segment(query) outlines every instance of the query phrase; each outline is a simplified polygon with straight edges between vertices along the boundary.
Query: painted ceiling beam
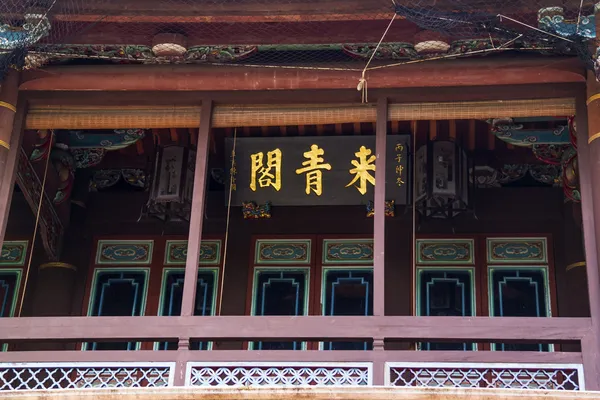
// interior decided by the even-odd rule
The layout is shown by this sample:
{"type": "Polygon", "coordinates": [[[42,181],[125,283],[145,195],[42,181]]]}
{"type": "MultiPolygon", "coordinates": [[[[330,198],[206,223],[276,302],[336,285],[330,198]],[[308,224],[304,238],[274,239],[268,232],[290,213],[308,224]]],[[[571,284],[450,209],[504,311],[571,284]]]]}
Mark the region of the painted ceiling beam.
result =
{"type": "MultiPolygon", "coordinates": [[[[106,0],[97,2],[89,1],[85,8],[77,10],[77,18],[94,17],[113,18],[117,16],[128,16],[132,19],[142,16],[153,17],[185,16],[195,18],[213,17],[204,22],[224,21],[218,18],[256,17],[266,18],[260,22],[271,22],[284,20],[297,21],[327,17],[329,21],[350,16],[355,19],[384,14],[392,15],[394,7],[392,2],[385,0],[322,0],[317,3],[300,0],[272,1],[259,2],[251,0],[245,0],[213,2],[166,2],[162,0],[106,0]]],[[[468,0],[461,3],[461,11],[475,10],[480,13],[485,12],[494,15],[507,12],[504,2],[493,2],[478,0],[468,0]]],[[[440,11],[457,11],[456,1],[446,0],[428,0],[418,2],[419,9],[434,9],[440,11]]],[[[577,10],[582,3],[584,8],[594,7],[591,0],[560,0],[549,2],[549,6],[559,6],[577,10]]],[[[512,15],[532,11],[531,5],[523,1],[522,5],[512,3],[509,11],[512,15]]],[[[416,7],[413,0],[396,0],[397,5],[407,7],[416,7]]],[[[72,15],[59,9],[54,13],[54,17],[71,19],[72,15]]],[[[229,20],[226,22],[237,22],[241,21],[229,20]]]]}
{"type": "MultiPolygon", "coordinates": [[[[361,72],[332,70],[308,70],[265,68],[216,67],[191,65],[163,66],[158,65],[148,66],[125,65],[113,66],[58,66],[26,72],[20,90],[30,91],[237,91],[323,89],[356,89],[361,72]]],[[[551,58],[522,56],[517,58],[511,57],[488,57],[477,59],[464,59],[441,62],[431,61],[369,71],[366,76],[369,89],[469,86],[576,83],[585,82],[585,70],[578,59],[557,57],[551,58]]]]}
{"type": "MultiPolygon", "coordinates": [[[[360,43],[378,42],[389,23],[392,14],[379,14],[378,18],[355,20],[350,19],[326,20],[307,20],[303,19],[264,24],[251,21],[229,22],[217,22],[211,17],[211,24],[193,20],[187,21],[178,17],[115,16],[102,19],[91,19],[87,28],[81,31],[82,21],[56,21],[53,27],[57,32],[81,32],[69,36],[68,43],[91,45],[97,44],[108,45],[123,45],[140,44],[151,45],[157,31],[168,31],[167,23],[180,23],[177,31],[186,37],[188,46],[209,45],[282,45],[360,43]],[[111,22],[111,18],[118,20],[111,22]]],[[[418,30],[417,26],[405,20],[396,20],[386,36],[386,42],[403,41],[412,41],[418,30]]],[[[71,16],[79,19],[83,16],[71,16]]]]}

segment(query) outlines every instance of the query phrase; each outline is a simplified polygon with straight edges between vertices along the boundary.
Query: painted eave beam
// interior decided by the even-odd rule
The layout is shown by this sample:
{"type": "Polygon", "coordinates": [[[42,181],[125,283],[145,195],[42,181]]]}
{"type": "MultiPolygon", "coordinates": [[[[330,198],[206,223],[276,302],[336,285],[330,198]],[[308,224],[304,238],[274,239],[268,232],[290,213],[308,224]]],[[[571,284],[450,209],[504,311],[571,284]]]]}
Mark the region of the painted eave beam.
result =
{"type": "MultiPolygon", "coordinates": [[[[26,72],[19,90],[26,91],[232,91],[342,89],[355,89],[360,77],[359,71],[319,70],[239,67],[218,67],[191,65],[171,66],[140,66],[130,65],[106,66],[59,66],[26,72]]],[[[572,57],[554,57],[550,58],[522,56],[441,61],[431,61],[369,71],[366,75],[369,89],[471,86],[577,83],[585,83],[585,70],[580,61],[572,57]]]]}

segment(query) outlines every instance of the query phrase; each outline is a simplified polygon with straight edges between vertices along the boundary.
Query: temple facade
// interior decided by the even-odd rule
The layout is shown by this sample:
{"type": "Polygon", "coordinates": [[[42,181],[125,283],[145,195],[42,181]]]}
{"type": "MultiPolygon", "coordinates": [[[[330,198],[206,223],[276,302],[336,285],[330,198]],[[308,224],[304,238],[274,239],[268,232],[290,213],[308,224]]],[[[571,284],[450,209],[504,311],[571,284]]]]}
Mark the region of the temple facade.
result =
{"type": "Polygon", "coordinates": [[[317,6],[291,1],[276,6],[248,0],[240,11],[232,2],[175,2],[101,1],[76,9],[65,4],[41,11],[29,4],[10,14],[0,6],[0,237],[0,397],[132,397],[276,399],[308,396],[325,399],[428,398],[600,398],[600,273],[600,183],[600,85],[595,74],[596,7],[592,4],[521,4],[509,13],[497,3],[458,12],[452,1],[420,5],[325,1],[317,6]],[[440,21],[459,20],[472,28],[443,27],[440,21]]]}

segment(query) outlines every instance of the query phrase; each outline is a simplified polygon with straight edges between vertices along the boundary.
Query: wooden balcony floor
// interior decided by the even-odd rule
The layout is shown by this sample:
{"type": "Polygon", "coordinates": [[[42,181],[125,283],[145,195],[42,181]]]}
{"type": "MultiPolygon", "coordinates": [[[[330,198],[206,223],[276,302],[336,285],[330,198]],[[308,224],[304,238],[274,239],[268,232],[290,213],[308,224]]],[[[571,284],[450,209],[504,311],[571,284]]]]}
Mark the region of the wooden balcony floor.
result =
{"type": "Polygon", "coordinates": [[[208,389],[182,387],[178,388],[111,389],[90,390],[86,389],[69,390],[9,392],[0,394],[0,399],[55,400],[95,399],[102,400],[209,400],[278,400],[282,399],[341,400],[448,400],[507,400],[526,399],[535,400],[600,399],[600,392],[551,391],[533,390],[477,389],[412,388],[367,387],[363,388],[241,388],[208,389]]]}

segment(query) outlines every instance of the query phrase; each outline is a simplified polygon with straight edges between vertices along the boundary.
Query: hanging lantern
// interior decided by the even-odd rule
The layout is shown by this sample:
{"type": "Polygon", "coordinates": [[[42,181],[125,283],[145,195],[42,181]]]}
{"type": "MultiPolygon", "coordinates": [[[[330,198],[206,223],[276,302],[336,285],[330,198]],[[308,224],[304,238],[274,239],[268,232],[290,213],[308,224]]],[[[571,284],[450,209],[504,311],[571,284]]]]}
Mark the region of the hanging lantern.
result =
{"type": "Polygon", "coordinates": [[[415,197],[417,210],[425,217],[436,218],[452,218],[466,211],[470,211],[470,195],[473,187],[469,181],[469,174],[473,172],[469,160],[465,151],[453,141],[430,141],[416,152],[415,168],[416,167],[415,197]]]}
{"type": "Polygon", "coordinates": [[[195,161],[195,152],[183,146],[171,145],[173,146],[158,147],[151,187],[151,190],[145,214],[167,221],[190,221],[195,161]]]}

